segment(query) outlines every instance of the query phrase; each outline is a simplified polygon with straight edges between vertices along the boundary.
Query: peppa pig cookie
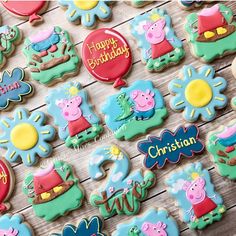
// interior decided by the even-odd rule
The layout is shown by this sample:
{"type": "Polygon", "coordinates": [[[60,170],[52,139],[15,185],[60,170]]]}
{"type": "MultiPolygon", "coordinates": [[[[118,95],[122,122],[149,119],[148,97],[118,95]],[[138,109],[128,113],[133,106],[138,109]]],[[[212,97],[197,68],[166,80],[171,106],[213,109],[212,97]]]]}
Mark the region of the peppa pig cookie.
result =
{"type": "Polygon", "coordinates": [[[118,32],[113,29],[106,28],[102,28],[94,31],[88,35],[84,41],[82,48],[82,60],[88,71],[93,77],[99,81],[106,83],[114,83],[113,87],[117,88],[125,85],[126,83],[122,78],[128,73],[132,65],[132,56],[130,47],[128,43],[124,37],[118,32]]]}
{"type": "Polygon", "coordinates": [[[173,132],[167,129],[164,129],[159,137],[155,136],[150,136],[145,140],[139,141],[137,145],[140,152],[145,155],[143,163],[146,168],[151,169],[155,167],[159,169],[163,168],[167,161],[171,163],[178,163],[181,156],[192,158],[195,154],[199,154],[203,151],[204,147],[204,143],[199,139],[199,128],[194,125],[187,126],[189,127],[181,126],[179,127],[173,132]]]}
{"type": "Polygon", "coordinates": [[[24,220],[23,216],[19,214],[9,215],[11,214],[6,214],[0,217],[0,235],[3,236],[34,236],[33,230],[32,229],[30,225],[26,222],[24,220]]]}
{"type": "Polygon", "coordinates": [[[17,1],[6,0],[2,0],[1,2],[4,7],[5,8],[11,13],[16,16],[20,18],[25,20],[29,20],[29,24],[30,22],[32,26],[38,23],[43,21],[43,17],[39,15],[45,12],[48,6],[49,1],[44,0],[30,1],[25,0],[17,1]]]}
{"type": "Polygon", "coordinates": [[[234,19],[232,10],[228,7],[220,3],[209,8],[205,8],[198,13],[192,13],[187,17],[187,21],[185,27],[187,34],[187,39],[190,45],[192,54],[198,58],[205,62],[210,62],[217,58],[236,52],[236,23],[234,19]]]}
{"type": "Polygon", "coordinates": [[[36,172],[28,174],[25,179],[22,187],[23,193],[27,196],[29,204],[32,204],[34,212],[38,217],[42,218],[47,221],[52,221],[68,213],[73,210],[80,208],[82,204],[84,197],[84,193],[82,188],[79,184],[79,179],[75,177],[71,165],[61,161],[57,161],[54,163],[50,163],[46,169],[41,169],[36,172]]]}
{"type": "Polygon", "coordinates": [[[20,108],[15,110],[13,120],[7,117],[0,119],[0,126],[4,133],[0,137],[0,148],[3,148],[7,150],[6,156],[5,156],[8,161],[12,163],[22,160],[24,165],[28,166],[32,166],[36,164],[38,160],[38,157],[44,158],[49,157],[52,151],[52,146],[47,142],[53,140],[55,135],[55,129],[50,125],[45,125],[46,118],[44,112],[35,111],[30,114],[26,109],[20,108]]]}
{"type": "Polygon", "coordinates": [[[214,119],[216,115],[216,109],[220,109],[224,108],[227,104],[227,97],[220,92],[225,90],[227,86],[227,82],[224,78],[220,77],[215,77],[215,71],[213,67],[206,65],[197,70],[193,66],[189,65],[183,67],[178,78],[172,80],[168,85],[170,93],[174,95],[170,101],[170,107],[175,111],[179,112],[183,111],[183,116],[186,121],[190,122],[194,122],[198,120],[199,116],[201,117],[203,121],[210,121],[214,119]]]}
{"type": "Polygon", "coordinates": [[[9,108],[11,102],[14,103],[20,103],[23,101],[23,97],[24,97],[33,93],[33,88],[28,82],[24,81],[25,79],[25,73],[23,69],[21,68],[16,67],[10,72],[6,70],[3,73],[0,79],[0,110],[5,110],[9,108]]]}
{"type": "Polygon", "coordinates": [[[61,233],[53,233],[49,235],[52,236],[107,236],[107,235],[103,230],[103,220],[99,219],[101,218],[97,216],[94,216],[89,219],[90,220],[85,219],[85,218],[80,221],[77,226],[75,226],[71,224],[66,224],[63,229],[61,233]]]}
{"type": "Polygon", "coordinates": [[[106,173],[104,169],[104,164],[111,162],[113,163],[114,167],[111,171],[111,174],[107,178],[106,184],[103,186],[99,186],[95,191],[91,193],[90,198],[90,202],[92,206],[98,207],[101,214],[104,218],[110,217],[116,214],[123,215],[134,215],[138,213],[140,209],[140,205],[142,201],[146,199],[148,194],[149,189],[155,185],[156,179],[155,174],[149,170],[144,171],[140,169],[136,171],[130,173],[130,160],[126,153],[121,150],[118,146],[114,145],[102,146],[104,147],[97,148],[90,158],[89,163],[89,174],[93,180],[100,180],[106,177],[106,173]]]}
{"type": "Polygon", "coordinates": [[[102,111],[105,116],[105,120],[106,124],[111,131],[114,132],[115,137],[120,140],[129,140],[139,135],[147,133],[149,129],[161,126],[167,116],[167,110],[165,106],[164,100],[159,90],[155,89],[151,81],[137,80],[139,81],[134,82],[130,87],[126,88],[122,88],[120,92],[116,94],[109,97],[106,102],[103,106],[102,111]]]}
{"type": "Polygon", "coordinates": [[[223,214],[226,210],[221,197],[214,189],[214,185],[212,184],[208,170],[202,168],[202,164],[199,162],[188,165],[180,171],[173,174],[168,178],[166,182],[169,188],[168,191],[175,199],[180,210],[180,214],[183,221],[188,224],[190,229],[202,229],[216,221],[220,221],[223,214]]]}
{"type": "Polygon", "coordinates": [[[16,26],[13,26],[11,27],[7,25],[2,25],[4,26],[0,26],[0,69],[5,65],[7,61],[7,57],[8,57],[14,52],[16,45],[18,45],[21,41],[22,37],[20,29],[16,26]]]}
{"type": "Polygon", "coordinates": [[[112,236],[157,236],[155,235],[162,236],[178,236],[179,234],[179,230],[176,222],[168,213],[165,209],[159,209],[151,208],[148,210],[140,216],[134,218],[127,222],[122,223],[117,225],[116,230],[116,231],[112,233],[112,236]]]}
{"type": "Polygon", "coordinates": [[[136,17],[132,20],[130,24],[131,28],[131,32],[137,42],[138,46],[141,50],[141,58],[147,69],[152,72],[159,71],[163,70],[165,67],[169,67],[170,65],[179,63],[181,59],[185,56],[182,41],[176,36],[171,23],[171,19],[165,10],[155,8],[151,11],[144,14],[136,17]]]}
{"type": "Polygon", "coordinates": [[[6,202],[10,197],[11,196],[15,186],[15,176],[13,170],[9,164],[2,158],[0,158],[0,199],[0,215],[4,213],[10,208],[10,204],[6,202]]]}
{"type": "Polygon", "coordinates": [[[112,4],[112,1],[108,0],[85,1],[80,1],[62,0],[58,0],[59,4],[64,8],[66,9],[66,17],[70,22],[77,23],[75,24],[81,23],[81,25],[87,28],[93,28],[95,27],[97,22],[97,18],[102,21],[107,21],[111,18],[112,14],[112,11],[110,6],[108,6],[112,4]]]}
{"type": "Polygon", "coordinates": [[[100,135],[103,131],[103,126],[99,124],[100,121],[96,114],[93,112],[92,107],[88,102],[87,93],[78,82],[68,82],[59,88],[52,91],[50,95],[46,98],[46,102],[48,105],[48,112],[54,119],[55,123],[59,128],[59,136],[65,143],[67,147],[78,148],[82,144],[89,141],[94,139],[100,135]]]}
{"type": "Polygon", "coordinates": [[[208,134],[206,147],[211,156],[212,161],[216,164],[219,174],[230,179],[235,180],[236,178],[236,153],[235,149],[236,139],[235,140],[236,134],[236,120],[234,119],[227,125],[223,125],[218,128],[218,129],[213,131],[208,134]]]}
{"type": "Polygon", "coordinates": [[[78,72],[79,64],[80,60],[76,53],[75,48],[70,39],[68,32],[57,26],[55,27],[51,27],[46,30],[41,31],[31,36],[26,39],[24,45],[23,52],[26,57],[27,62],[27,66],[30,70],[32,79],[36,80],[43,84],[52,84],[57,79],[63,79],[73,75],[78,72]]]}

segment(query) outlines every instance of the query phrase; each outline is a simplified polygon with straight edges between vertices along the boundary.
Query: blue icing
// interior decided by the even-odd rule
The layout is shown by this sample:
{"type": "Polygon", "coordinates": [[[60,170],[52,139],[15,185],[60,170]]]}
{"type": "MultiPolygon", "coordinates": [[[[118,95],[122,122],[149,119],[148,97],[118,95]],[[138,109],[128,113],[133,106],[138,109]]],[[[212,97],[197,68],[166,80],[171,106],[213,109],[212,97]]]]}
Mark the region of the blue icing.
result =
{"type": "Polygon", "coordinates": [[[77,82],[69,82],[57,89],[54,89],[49,96],[46,97],[46,102],[48,105],[48,113],[53,116],[56,125],[59,126],[59,135],[60,139],[64,140],[69,136],[68,121],[64,118],[62,114],[62,110],[56,105],[57,101],[64,99],[70,99],[76,96],[80,96],[82,98],[82,102],[80,106],[81,112],[82,110],[82,115],[87,119],[89,123],[94,124],[98,124],[100,120],[99,119],[95,114],[92,109],[91,105],[88,102],[87,94],[85,90],[82,90],[82,86],[77,82]],[[75,93],[69,89],[74,88],[75,93]]]}
{"type": "Polygon", "coordinates": [[[214,190],[214,186],[211,182],[210,174],[209,174],[208,170],[202,168],[202,164],[200,162],[196,162],[188,165],[181,171],[171,175],[167,180],[166,182],[169,187],[168,192],[175,198],[178,203],[178,204],[182,211],[182,217],[184,222],[188,223],[192,222],[192,217],[194,217],[194,211],[189,209],[192,209],[192,205],[188,199],[187,199],[185,190],[183,190],[184,183],[193,181],[196,177],[199,178],[199,177],[204,179],[205,181],[205,185],[204,189],[207,197],[209,197],[216,205],[223,204],[223,200],[219,194],[214,190]]]}
{"type": "Polygon", "coordinates": [[[173,134],[170,130],[166,129],[161,133],[160,137],[154,136],[150,136],[147,140],[143,140],[138,143],[138,147],[139,151],[145,155],[144,165],[148,168],[152,168],[156,166],[161,169],[165,164],[166,160],[172,163],[177,163],[181,156],[192,157],[196,153],[200,153],[204,148],[204,144],[200,141],[198,136],[199,130],[195,125],[191,125],[186,128],[184,126],[180,126],[173,134]]]}
{"type": "Polygon", "coordinates": [[[104,146],[100,148],[96,149],[96,150],[92,155],[89,162],[89,173],[92,179],[98,180],[105,176],[102,167],[106,162],[114,162],[114,168],[105,186],[100,188],[99,191],[101,192],[105,190],[107,193],[108,198],[113,192],[110,191],[112,187],[114,191],[119,190],[131,189],[133,186],[129,183],[129,179],[132,183],[137,182],[141,183],[144,179],[141,170],[139,170],[129,175],[130,169],[130,160],[126,153],[122,152],[117,146],[113,145],[109,146],[104,146]],[[113,150],[117,150],[117,154],[112,154],[113,150]]]}
{"type": "Polygon", "coordinates": [[[170,236],[178,236],[179,234],[179,230],[177,224],[173,218],[169,216],[167,211],[162,209],[161,210],[157,210],[153,208],[152,208],[148,210],[140,217],[135,217],[130,221],[126,223],[122,223],[117,225],[116,231],[111,235],[116,236],[144,236],[148,235],[146,231],[145,233],[142,228],[145,224],[156,224],[159,222],[161,222],[163,226],[165,224],[166,226],[164,230],[167,235],[170,236]],[[134,231],[139,232],[136,234],[131,234],[131,231],[133,227],[134,231]]]}
{"type": "Polygon", "coordinates": [[[180,2],[183,6],[190,7],[194,5],[194,4],[201,5],[202,3],[202,1],[198,0],[180,0],[180,2]]]}
{"type": "Polygon", "coordinates": [[[102,0],[98,1],[98,3],[95,7],[88,10],[84,10],[79,8],[76,6],[74,1],[68,0],[58,0],[59,4],[63,6],[68,8],[66,11],[66,15],[67,19],[71,22],[75,22],[76,21],[81,20],[81,24],[86,27],[92,27],[95,25],[97,18],[104,20],[108,19],[111,16],[112,12],[110,7],[108,6],[109,2],[108,0],[102,0]]]}
{"type": "Polygon", "coordinates": [[[12,72],[10,74],[8,71],[4,71],[0,82],[0,110],[3,109],[7,108],[10,102],[11,101],[15,102],[19,102],[22,101],[22,96],[29,94],[33,91],[31,85],[26,82],[23,81],[25,76],[23,69],[18,68],[14,68],[12,72]]]}
{"type": "Polygon", "coordinates": [[[0,235],[6,235],[3,233],[9,234],[6,233],[13,233],[8,235],[27,236],[32,236],[33,234],[31,228],[27,225],[29,224],[25,224],[22,216],[17,214],[16,214],[12,216],[8,214],[7,214],[0,217],[0,235]],[[1,234],[2,232],[3,234],[1,234]]]}
{"type": "Polygon", "coordinates": [[[165,10],[155,8],[152,11],[136,17],[130,22],[132,35],[138,40],[138,47],[141,48],[142,58],[145,62],[146,61],[150,58],[148,54],[146,53],[151,50],[151,45],[147,40],[145,36],[145,32],[143,28],[143,27],[147,22],[151,22],[154,23],[157,18],[153,17],[155,20],[152,20],[152,16],[160,16],[163,19],[165,19],[165,37],[174,48],[178,48],[182,47],[182,41],[176,37],[175,33],[171,24],[171,19],[169,15],[167,14],[165,10]]]}
{"type": "Polygon", "coordinates": [[[159,90],[156,89],[155,90],[151,81],[147,81],[139,80],[140,81],[135,81],[132,85],[127,88],[122,88],[118,94],[113,95],[108,98],[106,102],[103,106],[102,108],[102,112],[106,115],[105,120],[106,123],[108,127],[114,131],[115,131],[125,124],[135,116],[135,112],[130,116],[126,118],[121,120],[117,120],[117,117],[122,113],[122,109],[120,105],[117,101],[118,96],[124,93],[128,99],[129,102],[133,104],[134,103],[131,97],[130,96],[131,92],[135,90],[140,90],[144,92],[148,90],[152,91],[154,93],[154,97],[155,105],[154,110],[159,109],[164,107],[164,100],[159,90]]]}
{"type": "Polygon", "coordinates": [[[76,226],[70,224],[66,225],[65,226],[62,231],[62,233],[56,234],[55,233],[50,236],[92,236],[90,235],[97,236],[105,236],[107,235],[102,232],[103,224],[102,220],[97,216],[93,216],[90,220],[84,219],[82,219],[80,223],[76,226]]]}
{"type": "Polygon", "coordinates": [[[3,26],[1,26],[0,29],[0,34],[7,34],[10,28],[9,26],[5,25],[3,26]]]}
{"type": "Polygon", "coordinates": [[[221,93],[222,91],[226,89],[227,85],[227,81],[222,77],[215,77],[215,71],[213,67],[207,65],[202,67],[197,71],[193,66],[189,65],[183,67],[182,72],[183,76],[174,79],[170,82],[168,86],[171,93],[175,96],[170,99],[170,105],[173,110],[180,111],[184,110],[183,115],[186,120],[190,122],[194,122],[201,116],[204,121],[210,121],[214,119],[216,114],[216,108],[220,109],[226,106],[228,100],[226,96],[221,93]],[[188,85],[195,80],[200,80],[204,81],[208,84],[211,89],[212,93],[212,97],[210,101],[206,105],[198,107],[188,101],[185,94],[185,91],[188,85]]]}
{"type": "Polygon", "coordinates": [[[60,40],[60,36],[54,32],[53,33],[49,38],[37,43],[33,43],[32,46],[32,47],[35,51],[40,52],[48,50],[51,46],[57,44],[60,40]]]}

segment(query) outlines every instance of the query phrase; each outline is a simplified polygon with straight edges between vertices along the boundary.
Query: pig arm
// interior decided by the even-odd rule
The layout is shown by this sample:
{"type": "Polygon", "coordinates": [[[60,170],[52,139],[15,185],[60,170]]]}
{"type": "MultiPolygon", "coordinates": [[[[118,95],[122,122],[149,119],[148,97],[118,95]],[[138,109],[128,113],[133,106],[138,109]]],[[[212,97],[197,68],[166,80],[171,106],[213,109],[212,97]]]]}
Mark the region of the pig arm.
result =
{"type": "Polygon", "coordinates": [[[62,130],[65,131],[68,126],[68,123],[66,126],[62,127],[62,130]]]}
{"type": "Polygon", "coordinates": [[[149,59],[151,56],[151,48],[149,48],[149,49],[145,51],[146,57],[147,55],[149,59]]]}
{"type": "Polygon", "coordinates": [[[216,194],[212,195],[214,196],[209,196],[210,199],[216,199],[216,194]]]}
{"type": "Polygon", "coordinates": [[[175,39],[173,38],[168,38],[166,39],[170,42],[175,42],[175,39]]]}
{"type": "Polygon", "coordinates": [[[85,116],[86,119],[87,117],[90,121],[92,118],[92,114],[87,115],[89,116],[85,116]]]}

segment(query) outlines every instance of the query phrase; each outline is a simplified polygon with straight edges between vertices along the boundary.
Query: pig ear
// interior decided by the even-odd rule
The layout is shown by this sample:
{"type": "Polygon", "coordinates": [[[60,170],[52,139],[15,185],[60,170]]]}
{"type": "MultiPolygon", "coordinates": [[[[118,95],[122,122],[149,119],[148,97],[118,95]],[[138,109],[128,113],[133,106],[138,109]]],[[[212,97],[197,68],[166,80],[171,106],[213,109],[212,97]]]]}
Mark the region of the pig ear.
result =
{"type": "Polygon", "coordinates": [[[205,179],[203,178],[199,178],[198,181],[202,186],[205,186],[205,179]]]}
{"type": "Polygon", "coordinates": [[[56,100],[56,104],[59,108],[63,109],[65,105],[66,101],[67,100],[64,99],[60,100],[56,100]]]}
{"type": "Polygon", "coordinates": [[[164,222],[161,227],[163,229],[167,228],[166,227],[166,224],[164,222]]]}
{"type": "Polygon", "coordinates": [[[161,220],[160,222],[159,220],[156,225],[158,228],[161,228],[162,224],[161,220]]]}
{"type": "Polygon", "coordinates": [[[191,184],[190,182],[186,181],[185,182],[183,185],[182,189],[186,191],[191,184]]]}
{"type": "Polygon", "coordinates": [[[133,99],[137,97],[139,91],[137,90],[135,90],[131,92],[131,98],[133,99]]]}
{"type": "Polygon", "coordinates": [[[150,94],[151,91],[148,89],[146,90],[146,94],[150,94]]]}
{"type": "Polygon", "coordinates": [[[165,24],[165,19],[160,19],[158,22],[162,29],[163,27],[164,29],[166,22],[165,24]]]}
{"type": "Polygon", "coordinates": [[[142,231],[146,232],[144,231],[146,231],[150,228],[149,227],[148,223],[144,223],[142,226],[141,230],[142,228],[142,231]]]}
{"type": "Polygon", "coordinates": [[[72,99],[72,100],[76,101],[76,103],[77,101],[79,106],[82,102],[82,98],[79,96],[77,96],[72,99]]]}

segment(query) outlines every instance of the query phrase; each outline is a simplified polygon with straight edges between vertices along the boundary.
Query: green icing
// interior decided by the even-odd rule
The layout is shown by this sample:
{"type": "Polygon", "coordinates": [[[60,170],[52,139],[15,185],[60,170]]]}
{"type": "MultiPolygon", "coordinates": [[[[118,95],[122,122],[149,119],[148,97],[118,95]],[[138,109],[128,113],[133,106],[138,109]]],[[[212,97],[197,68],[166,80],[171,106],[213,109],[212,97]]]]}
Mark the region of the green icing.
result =
{"type": "Polygon", "coordinates": [[[132,0],[132,5],[136,7],[141,7],[148,4],[152,2],[153,1],[148,0],[150,1],[138,0],[132,0]]]}
{"type": "Polygon", "coordinates": [[[232,151],[233,152],[227,153],[225,151],[226,147],[225,147],[218,142],[217,139],[216,134],[220,132],[214,132],[216,133],[211,133],[208,138],[207,145],[207,147],[208,153],[209,151],[212,156],[213,162],[216,164],[220,175],[228,178],[234,180],[236,179],[236,154],[236,150],[232,151]],[[219,155],[219,151],[220,151],[224,152],[227,156],[228,157],[224,157],[219,155]],[[233,162],[235,162],[235,165],[229,164],[233,162]]]}
{"type": "Polygon", "coordinates": [[[48,55],[41,57],[42,61],[43,62],[39,62],[33,59],[33,55],[39,55],[39,53],[32,48],[31,45],[32,44],[28,38],[25,40],[23,52],[25,54],[27,61],[27,65],[30,69],[32,78],[37,81],[43,84],[47,84],[51,83],[55,79],[61,78],[66,75],[77,72],[80,60],[76,52],[75,48],[70,39],[68,32],[63,30],[59,27],[54,27],[54,32],[60,36],[60,41],[56,45],[58,49],[52,53],[48,51],[48,55]],[[68,57],[69,55],[69,60],[60,63],[47,69],[41,69],[43,63],[47,63],[53,59],[56,59],[68,57]],[[67,47],[64,49],[65,45],[67,47]]]}
{"type": "Polygon", "coordinates": [[[129,101],[129,97],[125,95],[127,94],[125,93],[120,94],[117,98],[117,102],[121,108],[122,112],[123,113],[119,115],[116,119],[116,121],[119,121],[127,118],[132,115],[133,111],[133,109],[132,111],[133,103],[129,101]]]}
{"type": "Polygon", "coordinates": [[[177,63],[185,56],[185,52],[183,48],[176,48],[175,50],[168,54],[166,54],[158,58],[154,59],[150,58],[149,60],[148,58],[147,64],[146,66],[149,71],[158,71],[163,69],[163,68],[171,63],[177,63]]]}
{"type": "Polygon", "coordinates": [[[85,131],[82,132],[77,135],[72,137],[68,136],[65,142],[66,146],[69,147],[77,148],[82,144],[89,141],[94,139],[96,137],[101,133],[104,131],[102,130],[104,130],[102,125],[94,124],[93,124],[91,128],[89,128],[85,131]]]}
{"type": "Polygon", "coordinates": [[[160,126],[163,122],[163,120],[166,116],[167,118],[168,113],[166,108],[160,108],[162,109],[157,109],[156,108],[155,113],[150,119],[146,120],[137,120],[134,118],[130,119],[127,123],[122,125],[119,129],[115,131],[115,136],[116,138],[121,140],[122,139],[128,140],[132,138],[136,134],[145,134],[149,128],[150,129],[160,126]]]}
{"type": "Polygon", "coordinates": [[[224,205],[218,205],[214,210],[200,218],[196,219],[192,222],[189,225],[190,229],[200,229],[200,230],[204,228],[208,225],[210,225],[214,222],[216,221],[220,221],[224,212],[226,211],[226,209],[224,205]]]}
{"type": "Polygon", "coordinates": [[[144,175],[144,179],[142,183],[135,182],[135,183],[131,189],[126,193],[122,192],[124,190],[118,191],[112,195],[108,198],[106,192],[101,193],[101,195],[93,194],[90,197],[90,202],[92,206],[99,207],[100,212],[103,217],[110,217],[116,214],[123,215],[123,214],[128,215],[134,215],[138,213],[140,208],[141,201],[142,201],[146,198],[148,193],[148,189],[152,187],[155,183],[155,175],[153,172],[149,171],[144,175]]]}
{"type": "Polygon", "coordinates": [[[9,55],[14,51],[15,47],[16,44],[19,43],[19,42],[21,38],[21,33],[18,27],[16,26],[11,27],[7,26],[2,26],[1,28],[0,26],[1,31],[2,31],[0,35],[0,66],[1,68],[4,64],[4,58],[9,55]]]}
{"type": "Polygon", "coordinates": [[[64,215],[70,211],[80,208],[82,204],[84,196],[83,190],[78,186],[79,180],[74,177],[72,167],[64,162],[60,161],[54,162],[54,168],[64,181],[74,181],[73,186],[67,191],[61,195],[54,199],[45,203],[38,204],[34,204],[33,200],[35,199],[33,176],[32,174],[28,174],[24,181],[23,188],[23,193],[28,196],[28,202],[33,205],[33,209],[36,215],[37,216],[47,221],[52,221],[59,217],[64,215]]]}
{"type": "MultiPolygon", "coordinates": [[[[191,13],[187,18],[187,22],[185,26],[185,30],[187,31],[188,35],[188,42],[190,42],[192,48],[192,52],[195,56],[203,59],[204,61],[209,62],[217,58],[222,56],[226,53],[232,53],[236,51],[236,31],[230,35],[214,42],[200,42],[196,41],[196,40],[198,36],[198,32],[197,31],[192,25],[197,25],[198,19],[198,17],[196,13],[191,13]]],[[[232,10],[228,7],[222,4],[217,4],[220,6],[220,10],[223,15],[228,23],[236,26],[236,22],[232,22],[233,18],[233,14],[232,10]],[[225,13],[227,12],[228,14],[225,13]]]]}
{"type": "Polygon", "coordinates": [[[129,230],[128,235],[129,236],[140,236],[141,231],[139,230],[137,226],[134,226],[129,230]]]}

